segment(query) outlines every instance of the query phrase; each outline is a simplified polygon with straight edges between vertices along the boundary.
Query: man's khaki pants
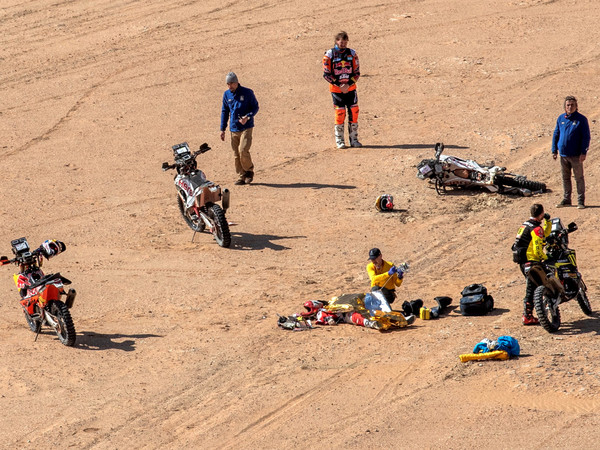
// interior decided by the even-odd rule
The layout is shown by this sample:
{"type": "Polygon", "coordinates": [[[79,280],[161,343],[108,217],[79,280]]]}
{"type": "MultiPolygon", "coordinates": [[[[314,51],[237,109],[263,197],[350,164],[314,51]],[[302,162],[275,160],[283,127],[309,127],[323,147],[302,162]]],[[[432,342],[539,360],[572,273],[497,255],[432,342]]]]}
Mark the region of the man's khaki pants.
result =
{"type": "Polygon", "coordinates": [[[240,179],[244,179],[249,171],[251,177],[253,176],[254,166],[249,152],[252,144],[252,136],[253,128],[249,128],[239,132],[231,132],[231,145],[234,153],[235,163],[235,169],[240,179]]]}
{"type": "Polygon", "coordinates": [[[584,177],[583,162],[580,161],[579,156],[575,156],[573,157],[560,157],[561,163],[561,169],[564,194],[564,200],[571,202],[572,187],[571,176],[571,170],[575,179],[579,204],[585,204],[585,184],[584,177]]]}

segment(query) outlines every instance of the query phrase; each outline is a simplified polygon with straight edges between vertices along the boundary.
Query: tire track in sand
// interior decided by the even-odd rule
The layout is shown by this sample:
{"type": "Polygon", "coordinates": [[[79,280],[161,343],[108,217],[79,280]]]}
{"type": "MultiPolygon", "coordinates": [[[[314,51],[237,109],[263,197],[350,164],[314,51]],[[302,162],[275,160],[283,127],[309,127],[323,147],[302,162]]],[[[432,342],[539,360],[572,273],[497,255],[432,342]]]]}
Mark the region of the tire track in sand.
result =
{"type": "Polygon", "coordinates": [[[54,133],[60,129],[63,125],[69,121],[72,117],[85,103],[88,98],[100,87],[106,83],[112,78],[128,69],[124,68],[109,75],[102,80],[91,85],[73,105],[53,126],[41,134],[31,139],[24,144],[11,151],[7,152],[3,155],[6,158],[23,152],[27,150],[37,143],[47,139],[54,133]]]}
{"type": "MultiPolygon", "coordinates": [[[[274,423],[276,423],[282,418],[290,418],[286,413],[295,408],[304,401],[306,400],[310,393],[314,393],[314,389],[308,389],[286,401],[247,425],[243,428],[228,441],[223,443],[223,448],[236,448],[239,444],[241,436],[248,432],[255,433],[257,429],[266,427],[274,423]]],[[[351,368],[345,368],[335,373],[330,379],[337,379],[351,368]]]]}

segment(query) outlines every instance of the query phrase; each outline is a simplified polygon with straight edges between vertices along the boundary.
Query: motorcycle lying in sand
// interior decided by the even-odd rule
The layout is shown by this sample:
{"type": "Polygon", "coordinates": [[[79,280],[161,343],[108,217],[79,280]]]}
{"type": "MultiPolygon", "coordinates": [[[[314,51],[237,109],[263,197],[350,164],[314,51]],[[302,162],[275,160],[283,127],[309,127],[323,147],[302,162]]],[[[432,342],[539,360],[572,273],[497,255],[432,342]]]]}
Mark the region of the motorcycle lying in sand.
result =
{"type": "Polygon", "coordinates": [[[592,316],[593,312],[587,294],[587,287],[583,280],[582,275],[578,270],[575,250],[568,248],[568,235],[578,229],[577,225],[573,222],[569,223],[565,230],[559,217],[551,220],[552,226],[550,234],[546,239],[547,244],[546,249],[549,258],[543,263],[533,264],[525,268],[527,276],[533,280],[537,286],[534,293],[534,306],[541,326],[550,333],[557,331],[561,324],[561,317],[559,305],[572,299],[576,298],[579,305],[585,315],[592,316]]]}
{"type": "Polygon", "coordinates": [[[207,226],[219,246],[227,248],[231,243],[231,236],[228,223],[225,214],[229,206],[229,198],[230,194],[228,189],[221,190],[220,186],[214,182],[208,181],[203,171],[198,169],[196,160],[197,156],[210,150],[209,146],[205,143],[200,146],[199,150],[192,153],[187,143],[186,142],[173,146],[174,164],[163,162],[162,167],[163,171],[175,169],[177,173],[174,178],[174,183],[177,190],[177,200],[180,213],[187,224],[195,233],[204,231],[207,226]],[[222,207],[216,203],[222,200],[222,207]]]}
{"type": "Polygon", "coordinates": [[[67,346],[74,346],[76,339],[76,332],[70,312],[76,296],[76,291],[72,289],[65,293],[64,285],[70,285],[71,281],[57,273],[45,275],[41,269],[43,262],[43,257],[49,258],[65,250],[65,244],[59,241],[46,241],[38,248],[31,251],[25,237],[11,241],[11,245],[15,258],[9,260],[6,256],[0,257],[0,265],[14,264],[19,266],[19,273],[14,275],[14,281],[19,291],[21,298],[20,302],[27,322],[31,330],[38,335],[43,325],[48,325],[53,329],[61,343],[67,346]],[[60,298],[64,296],[66,297],[64,303],[60,298]]]}
{"type": "Polygon", "coordinates": [[[508,173],[505,167],[480,165],[476,161],[462,159],[454,156],[442,155],[444,148],[444,143],[435,143],[435,157],[431,159],[423,159],[417,166],[418,171],[417,177],[423,180],[427,179],[435,185],[436,192],[440,195],[446,193],[447,187],[454,188],[481,187],[487,189],[491,192],[510,193],[520,193],[526,196],[536,193],[545,192],[547,186],[543,183],[529,180],[524,176],[508,173]]]}

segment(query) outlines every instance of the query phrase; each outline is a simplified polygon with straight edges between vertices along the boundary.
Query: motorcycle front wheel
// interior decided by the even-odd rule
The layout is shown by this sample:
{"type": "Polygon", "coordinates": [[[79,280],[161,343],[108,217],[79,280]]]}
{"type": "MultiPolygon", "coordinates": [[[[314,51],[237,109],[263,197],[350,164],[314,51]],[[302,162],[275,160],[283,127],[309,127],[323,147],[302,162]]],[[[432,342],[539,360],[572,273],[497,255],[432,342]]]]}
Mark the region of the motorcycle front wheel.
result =
{"type": "Polygon", "coordinates": [[[577,301],[581,309],[585,315],[589,316],[593,316],[593,312],[586,292],[584,287],[580,284],[579,290],[577,296],[577,301]]]}
{"type": "Polygon", "coordinates": [[[76,334],[73,321],[67,306],[61,301],[52,301],[46,311],[52,316],[52,318],[58,325],[55,331],[61,343],[67,346],[74,346],[76,339],[76,334]]]}
{"type": "Polygon", "coordinates": [[[230,247],[231,241],[231,236],[228,223],[225,217],[225,213],[219,205],[213,203],[208,209],[208,215],[214,225],[213,230],[213,235],[215,239],[219,246],[226,248],[230,247]]]}
{"type": "Polygon", "coordinates": [[[204,231],[205,227],[205,223],[200,217],[196,216],[191,216],[189,211],[187,211],[180,196],[177,194],[177,199],[179,210],[183,218],[186,223],[193,231],[200,232],[204,231]]]}
{"type": "MultiPolygon", "coordinates": [[[[25,317],[26,321],[32,332],[36,333],[40,333],[39,332],[41,328],[41,322],[42,321],[34,319],[25,309],[23,310],[25,317]]],[[[36,307],[36,311],[38,311],[37,306],[36,307]]]]}
{"type": "Polygon", "coordinates": [[[545,286],[538,286],[534,293],[534,304],[538,319],[543,328],[550,333],[556,332],[559,328],[561,323],[560,311],[558,305],[554,310],[553,306],[554,300],[550,295],[550,293],[545,286]]]}
{"type": "Polygon", "coordinates": [[[439,177],[436,177],[435,180],[435,189],[438,195],[442,195],[446,193],[446,187],[443,182],[439,177]]]}

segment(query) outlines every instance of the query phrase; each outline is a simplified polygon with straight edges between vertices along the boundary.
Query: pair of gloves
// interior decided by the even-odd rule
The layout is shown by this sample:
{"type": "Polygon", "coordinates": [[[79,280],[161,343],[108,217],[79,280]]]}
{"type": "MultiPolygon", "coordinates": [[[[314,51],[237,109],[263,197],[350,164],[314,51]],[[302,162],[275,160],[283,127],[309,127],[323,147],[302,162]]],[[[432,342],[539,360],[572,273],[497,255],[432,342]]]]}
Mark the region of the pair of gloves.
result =
{"type": "Polygon", "coordinates": [[[394,276],[392,275],[397,274],[398,278],[400,279],[404,278],[403,277],[404,272],[399,268],[395,266],[393,266],[389,269],[388,274],[390,276],[394,276]]]}

